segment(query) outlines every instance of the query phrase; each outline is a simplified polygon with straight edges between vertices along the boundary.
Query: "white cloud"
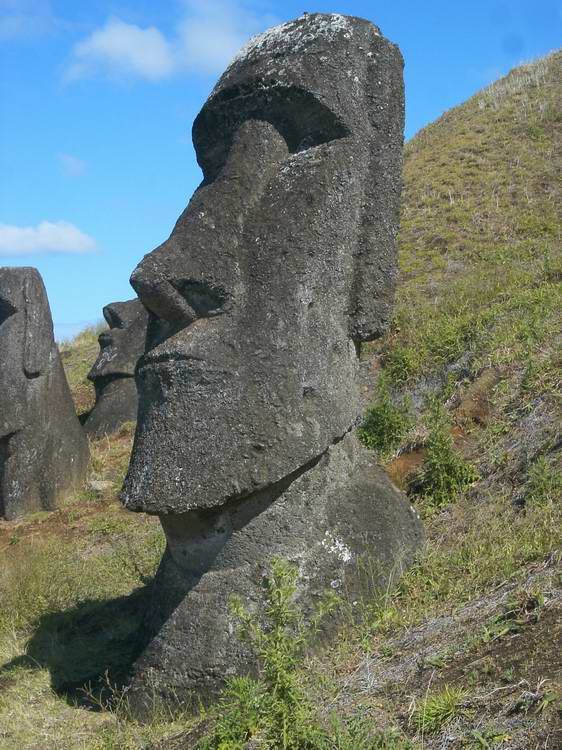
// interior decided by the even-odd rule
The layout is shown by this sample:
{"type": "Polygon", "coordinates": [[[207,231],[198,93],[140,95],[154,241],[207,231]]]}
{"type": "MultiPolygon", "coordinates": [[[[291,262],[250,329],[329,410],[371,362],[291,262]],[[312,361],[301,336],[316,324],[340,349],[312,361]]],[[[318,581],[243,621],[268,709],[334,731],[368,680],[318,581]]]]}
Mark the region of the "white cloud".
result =
{"type": "Polygon", "coordinates": [[[254,34],[276,23],[278,19],[254,11],[237,0],[184,0],[185,13],[178,21],[174,34],[167,36],[154,26],[145,28],[125,22],[118,18],[110,18],[103,27],[96,30],[87,38],[74,46],[70,63],[65,72],[65,79],[70,81],[99,74],[113,76],[134,76],[154,81],[167,78],[179,73],[217,74],[223,70],[238,49],[254,34]]]}
{"type": "Polygon", "coordinates": [[[85,40],[76,44],[73,50],[73,61],[66,72],[67,81],[88,76],[100,71],[107,73],[117,73],[134,75],[151,80],[155,80],[169,76],[175,67],[170,45],[161,32],[153,26],[143,29],[135,25],[126,23],[116,18],[110,18],[105,26],[95,31],[85,40]]]}
{"type": "Polygon", "coordinates": [[[87,167],[86,162],[72,155],[63,153],[59,153],[58,156],[62,169],[65,175],[71,177],[77,177],[83,175],[87,167]]]}
{"type": "Polygon", "coordinates": [[[18,255],[56,253],[54,252],[81,254],[93,251],[97,245],[94,240],[71,223],[63,221],[52,222],[44,221],[34,227],[21,227],[0,223],[0,255],[18,255]]]}
{"type": "Polygon", "coordinates": [[[50,31],[55,21],[50,4],[47,0],[0,0],[0,40],[11,40],[36,36],[50,31]]]}

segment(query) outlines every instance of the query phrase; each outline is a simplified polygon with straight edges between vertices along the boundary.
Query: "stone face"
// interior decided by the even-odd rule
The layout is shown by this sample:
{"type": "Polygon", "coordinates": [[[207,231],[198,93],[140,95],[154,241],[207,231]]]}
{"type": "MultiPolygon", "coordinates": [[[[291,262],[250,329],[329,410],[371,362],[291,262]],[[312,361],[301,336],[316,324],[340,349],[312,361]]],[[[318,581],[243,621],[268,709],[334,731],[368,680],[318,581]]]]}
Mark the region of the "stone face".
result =
{"type": "Polygon", "coordinates": [[[59,498],[76,487],[83,479],[89,463],[88,442],[79,423],[54,339],[51,315],[45,288],[37,270],[33,268],[5,268],[0,268],[0,348],[2,355],[0,362],[0,515],[9,521],[31,511],[54,509],[59,498]]]}
{"type": "Polygon", "coordinates": [[[297,561],[302,572],[300,594],[305,604],[336,580],[352,588],[356,559],[370,551],[383,568],[405,562],[421,538],[419,520],[350,434],[360,414],[359,351],[361,343],[381,336],[390,318],[397,269],[396,238],[400,195],[403,118],[402,58],[398,50],[367,20],[315,13],[280,26],[250,41],[221,77],[194,123],[193,139],[204,178],[167,241],[146,256],[133,273],[130,281],[149,312],[146,352],[138,364],[139,413],[133,454],[122,497],[127,509],[159,514],[169,544],[157,578],[150,628],[158,633],[137,665],[132,690],[140,707],[151,685],[164,695],[172,682],[177,692],[213,693],[231,670],[242,669],[246,659],[229,631],[227,599],[235,591],[254,603],[273,554],[297,561]]]}
{"type": "Polygon", "coordinates": [[[365,20],[313,14],[257,37],[224,73],[194,123],[194,146],[205,177],[167,241],[143,259],[130,280],[151,315],[146,352],[138,369],[139,415],[135,449],[124,492],[124,503],[131,509],[165,513],[215,507],[277,481],[318,455],[345,432],[357,417],[357,345],[381,334],[389,320],[396,277],[397,258],[394,246],[398,220],[403,118],[402,58],[398,50],[365,20]],[[176,445],[186,446],[179,466],[176,445]]]}
{"type": "Polygon", "coordinates": [[[100,353],[87,377],[94,383],[96,394],[96,403],[83,425],[87,433],[97,436],[114,432],[125,422],[137,420],[138,396],[134,377],[136,364],[144,351],[148,316],[147,312],[139,299],[123,302],[115,302],[103,307],[103,315],[111,330],[102,332],[99,337],[100,353]]]}

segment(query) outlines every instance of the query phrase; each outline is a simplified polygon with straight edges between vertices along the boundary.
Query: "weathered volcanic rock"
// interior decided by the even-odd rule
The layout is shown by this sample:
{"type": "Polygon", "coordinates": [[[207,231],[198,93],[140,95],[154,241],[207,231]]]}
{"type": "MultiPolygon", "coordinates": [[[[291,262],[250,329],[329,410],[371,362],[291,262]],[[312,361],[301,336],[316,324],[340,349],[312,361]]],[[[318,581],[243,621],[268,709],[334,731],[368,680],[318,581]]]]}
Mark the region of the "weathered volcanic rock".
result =
{"type": "Polygon", "coordinates": [[[114,432],[125,422],[137,420],[138,396],[134,376],[137,361],[144,351],[148,313],[140,301],[136,299],[124,302],[115,302],[103,307],[103,315],[111,330],[102,332],[99,337],[100,353],[87,377],[94,383],[96,394],[96,403],[83,425],[87,433],[97,436],[114,432]]]}
{"type": "Polygon", "coordinates": [[[159,514],[169,544],[157,582],[151,620],[160,630],[137,665],[131,691],[139,708],[152,689],[166,696],[172,683],[178,695],[215,692],[229,673],[246,663],[238,643],[228,633],[227,599],[235,591],[255,603],[261,578],[275,553],[298,562],[301,572],[299,593],[305,607],[332,581],[343,581],[352,590],[358,556],[371,553],[382,569],[406,561],[421,537],[420,521],[349,434],[360,414],[358,355],[361,343],[382,335],[391,315],[397,265],[395,242],[399,207],[403,120],[402,58],[398,50],[367,20],[314,13],[271,30],[250,41],[220,79],[194,123],[193,138],[204,179],[167,240],[142,260],[130,280],[149,313],[146,351],[137,368],[139,411],[133,454],[122,496],[127,509],[159,514]]]}
{"type": "Polygon", "coordinates": [[[273,558],[286,559],[298,565],[300,578],[297,602],[307,616],[331,589],[353,600],[399,577],[423,538],[419,518],[368,452],[359,443],[351,432],[312,464],[247,498],[212,511],[160,516],[169,543],[155,581],[153,597],[147,624],[156,634],[136,664],[128,698],[133,709],[141,716],[153,705],[155,697],[169,703],[191,696],[194,702],[214,695],[227,677],[254,670],[255,665],[251,654],[235,636],[239,623],[229,610],[229,599],[234,593],[241,597],[248,611],[263,611],[264,578],[270,573],[273,558]]]}
{"type": "Polygon", "coordinates": [[[0,362],[0,516],[10,520],[32,511],[54,509],[58,500],[66,493],[77,487],[83,479],[89,463],[88,442],[79,423],[54,339],[51,315],[46,292],[40,275],[35,268],[0,268],[0,348],[2,355],[0,362]]]}

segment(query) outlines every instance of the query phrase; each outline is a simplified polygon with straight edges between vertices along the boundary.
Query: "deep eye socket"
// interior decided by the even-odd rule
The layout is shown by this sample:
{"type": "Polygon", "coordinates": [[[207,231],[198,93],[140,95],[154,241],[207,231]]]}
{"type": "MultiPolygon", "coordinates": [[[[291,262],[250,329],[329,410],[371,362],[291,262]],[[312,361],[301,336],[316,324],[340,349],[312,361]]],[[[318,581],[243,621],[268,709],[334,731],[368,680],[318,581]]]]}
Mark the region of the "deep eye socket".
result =
{"type": "Polygon", "coordinates": [[[6,300],[0,297],[0,326],[10,317],[16,313],[17,309],[10,303],[6,300]]]}
{"type": "Polygon", "coordinates": [[[290,153],[295,153],[350,135],[349,129],[332,110],[311,92],[293,85],[282,84],[278,81],[268,81],[254,79],[221,91],[207,103],[196,119],[193,128],[193,137],[199,163],[203,171],[206,183],[214,180],[225,164],[236,132],[246,120],[253,119],[269,122],[284,138],[290,153]]]}

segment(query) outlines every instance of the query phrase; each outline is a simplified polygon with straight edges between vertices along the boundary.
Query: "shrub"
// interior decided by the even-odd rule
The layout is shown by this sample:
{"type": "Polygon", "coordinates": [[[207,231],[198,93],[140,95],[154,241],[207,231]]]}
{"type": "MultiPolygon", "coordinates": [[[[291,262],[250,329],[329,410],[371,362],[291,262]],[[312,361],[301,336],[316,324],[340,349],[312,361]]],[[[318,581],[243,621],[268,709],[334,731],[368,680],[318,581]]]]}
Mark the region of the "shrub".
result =
{"type": "Polygon", "coordinates": [[[421,471],[415,481],[415,491],[423,497],[427,498],[431,504],[437,507],[442,507],[454,500],[459,493],[466,489],[478,479],[478,475],[470,464],[465,461],[455,448],[450,429],[450,423],[442,406],[435,400],[430,403],[428,421],[429,434],[426,445],[426,453],[421,471]]]}
{"type": "Polygon", "coordinates": [[[410,410],[410,404],[404,399],[397,403],[393,402],[386,376],[381,372],[377,386],[377,397],[374,403],[368,410],[358,432],[359,438],[367,448],[377,450],[382,458],[386,457],[399,447],[408,431],[413,426],[413,420],[410,410]]]}
{"type": "Polygon", "coordinates": [[[231,609],[241,622],[239,637],[251,645],[260,663],[261,677],[256,680],[249,677],[233,678],[228,682],[218,706],[219,717],[212,734],[199,743],[198,750],[241,750],[252,737],[259,736],[264,748],[287,750],[315,750],[323,747],[324,734],[317,724],[312,707],[299,680],[298,667],[299,659],[323,615],[333,607],[334,601],[318,609],[311,625],[305,625],[300,611],[294,601],[298,570],[287,562],[275,560],[272,565],[272,574],[266,581],[265,610],[262,618],[246,611],[238,598],[232,597],[231,609]]]}
{"type": "Polygon", "coordinates": [[[404,738],[399,730],[392,728],[381,731],[373,731],[372,724],[362,717],[353,717],[345,721],[335,720],[332,727],[333,735],[330,743],[326,746],[326,750],[410,750],[413,746],[408,740],[404,738]]]}

